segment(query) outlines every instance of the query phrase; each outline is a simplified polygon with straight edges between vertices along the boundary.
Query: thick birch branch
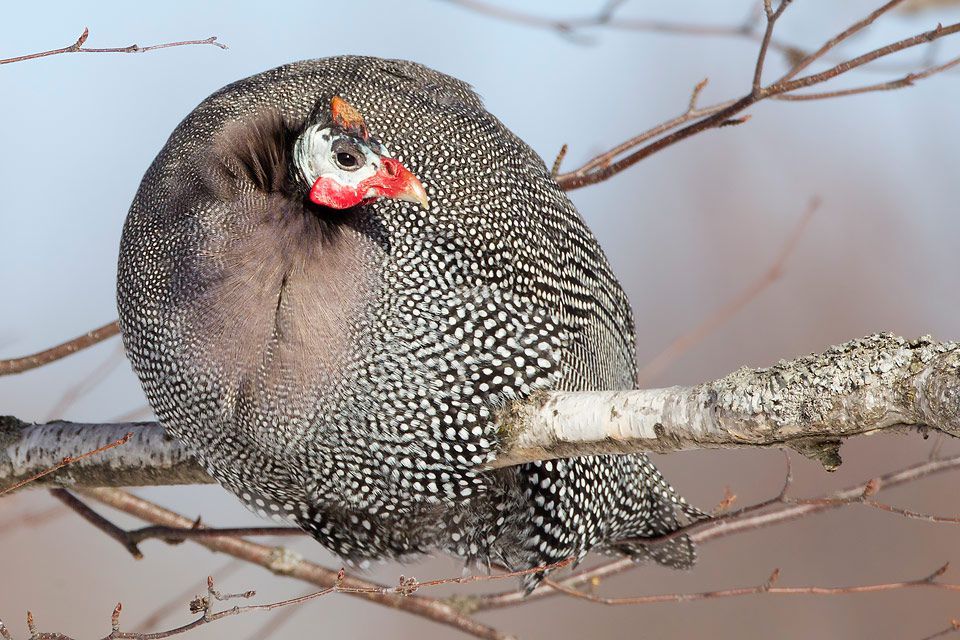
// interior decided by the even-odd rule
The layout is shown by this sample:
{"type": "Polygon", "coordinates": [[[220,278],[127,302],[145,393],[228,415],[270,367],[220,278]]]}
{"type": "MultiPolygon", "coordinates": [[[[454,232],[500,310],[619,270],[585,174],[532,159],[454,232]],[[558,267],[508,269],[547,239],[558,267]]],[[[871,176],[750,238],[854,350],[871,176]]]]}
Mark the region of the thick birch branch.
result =
{"type": "MultiPolygon", "coordinates": [[[[718,380],[694,386],[632,391],[544,392],[509,407],[498,417],[505,449],[492,466],[503,467],[536,460],[592,454],[713,448],[790,446],[834,468],[839,464],[838,447],[843,438],[888,429],[920,428],[960,436],[960,344],[922,338],[910,341],[886,333],[844,343],[827,351],[760,369],[743,368],[718,380]]],[[[80,424],[61,422],[29,426],[11,418],[0,425],[0,490],[60,462],[65,457],[84,453],[133,431],[132,440],[95,457],[85,458],[29,485],[91,486],[158,485],[211,482],[182,446],[165,436],[158,423],[114,424],[80,424]]]]}
{"type": "Polygon", "coordinates": [[[212,479],[201,469],[182,445],[167,435],[157,422],[106,424],[86,424],[58,421],[42,424],[27,424],[11,417],[0,417],[0,491],[57,465],[66,457],[74,458],[122,438],[128,433],[133,434],[128,442],[97,455],[78,460],[55,472],[29,483],[28,488],[54,485],[69,486],[104,487],[211,483],[212,479]]]}
{"type": "Polygon", "coordinates": [[[890,334],[877,334],[836,346],[821,354],[814,354],[760,369],[741,369],[715,381],[694,386],[644,390],[538,394],[523,403],[516,403],[499,418],[508,445],[495,464],[505,466],[536,460],[588,454],[651,451],[663,452],[708,448],[765,447],[787,445],[820,460],[828,470],[840,465],[838,450],[841,439],[886,429],[912,427],[960,435],[960,344],[923,338],[910,341],[890,334]]]}

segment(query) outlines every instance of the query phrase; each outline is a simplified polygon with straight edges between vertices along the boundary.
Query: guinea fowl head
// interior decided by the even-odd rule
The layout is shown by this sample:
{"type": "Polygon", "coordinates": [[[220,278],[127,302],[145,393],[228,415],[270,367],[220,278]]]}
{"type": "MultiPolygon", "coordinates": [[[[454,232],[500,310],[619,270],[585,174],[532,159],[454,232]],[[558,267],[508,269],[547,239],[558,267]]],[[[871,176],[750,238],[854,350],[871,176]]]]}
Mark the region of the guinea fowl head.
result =
{"type": "Polygon", "coordinates": [[[314,116],[294,143],[293,160],[296,171],[295,178],[307,187],[309,200],[315,204],[335,209],[347,209],[383,197],[417,203],[428,209],[428,200],[424,187],[418,179],[398,161],[390,156],[384,145],[370,135],[360,112],[340,97],[333,97],[328,110],[324,109],[314,116]]]}

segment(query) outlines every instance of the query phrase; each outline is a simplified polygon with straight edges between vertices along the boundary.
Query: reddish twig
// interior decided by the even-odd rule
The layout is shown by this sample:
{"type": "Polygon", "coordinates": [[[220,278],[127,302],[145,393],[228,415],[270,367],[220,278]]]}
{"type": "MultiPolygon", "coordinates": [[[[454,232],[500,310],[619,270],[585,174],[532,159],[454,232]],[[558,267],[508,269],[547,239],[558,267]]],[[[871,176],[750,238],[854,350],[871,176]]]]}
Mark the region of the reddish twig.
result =
{"type": "Polygon", "coordinates": [[[94,345],[119,333],[118,322],[114,321],[91,331],[83,335],[66,342],[31,355],[5,360],[0,360],[0,376],[19,373],[48,364],[66,357],[94,345]]]}
{"type": "Polygon", "coordinates": [[[774,96],[773,99],[785,101],[798,101],[817,100],[855,95],[873,92],[894,90],[911,86],[917,81],[948,70],[960,64],[960,57],[956,57],[942,64],[930,67],[921,71],[909,73],[899,79],[857,87],[827,92],[793,94],[793,93],[774,96]]]}
{"type": "Polygon", "coordinates": [[[926,636],[921,640],[933,640],[951,635],[960,630],[960,620],[956,619],[952,619],[948,627],[928,636],[926,636]]]}
{"type": "MultiPolygon", "coordinates": [[[[407,598],[420,588],[479,581],[490,581],[506,579],[562,568],[573,562],[574,557],[560,562],[519,571],[482,576],[465,576],[426,581],[401,576],[396,587],[373,586],[349,586],[344,570],[339,571],[333,584],[318,591],[313,591],[300,596],[271,603],[236,606],[217,612],[213,611],[214,603],[241,599],[249,599],[257,594],[253,590],[237,593],[225,594],[217,590],[212,576],[207,577],[207,596],[196,596],[190,603],[191,612],[200,614],[199,618],[180,626],[165,631],[145,633],[120,631],[120,614],[122,610],[122,603],[117,604],[111,615],[111,632],[100,640],[159,640],[176,636],[228,617],[259,611],[269,611],[303,603],[335,593],[342,593],[358,595],[392,595],[407,598]]],[[[59,633],[38,633],[32,615],[28,613],[32,640],[74,640],[69,636],[59,633]]],[[[490,635],[480,636],[507,640],[507,636],[495,632],[490,635]]],[[[0,633],[9,634],[0,621],[0,633]]]]}
{"type": "MultiPolygon", "coordinates": [[[[177,595],[176,595],[160,606],[147,617],[142,620],[137,626],[144,629],[152,628],[159,624],[166,617],[183,607],[183,603],[191,598],[196,592],[195,586],[191,586],[177,595]]],[[[245,566],[241,560],[233,558],[217,569],[211,574],[217,576],[218,580],[223,580],[232,575],[245,566]]]]}
{"type": "MultiPolygon", "coordinates": [[[[767,26],[762,37],[754,72],[754,80],[749,93],[738,99],[706,108],[703,114],[691,115],[690,111],[634,138],[634,144],[624,143],[594,158],[576,170],[557,176],[556,181],[563,189],[568,191],[603,181],[661,150],[704,131],[742,122],[736,115],[768,97],[780,99],[800,89],[823,83],[879,59],[909,48],[935,41],[960,31],[960,23],[942,26],[870,51],[857,57],[845,60],[824,71],[797,78],[796,74],[813,62],[821,59],[825,53],[867,26],[903,0],[893,0],[829,40],[814,53],[801,58],[783,77],[766,87],[761,84],[767,50],[771,42],[775,23],[789,3],[782,0],[777,9],[767,11],[767,26]],[[619,157],[631,149],[636,149],[623,157],[619,157]]],[[[927,77],[953,67],[952,61],[914,74],[914,78],[908,82],[903,79],[859,88],[855,91],[808,94],[808,100],[823,99],[869,91],[889,90],[906,86],[917,79],[927,77]]]]}
{"type": "Polygon", "coordinates": [[[191,45],[212,45],[222,49],[228,49],[226,45],[218,42],[216,35],[200,40],[189,40],[156,44],[142,47],[136,44],[129,45],[124,47],[106,48],[89,48],[83,46],[89,36],[89,28],[84,28],[83,32],[74,43],[66,47],[13,57],[0,60],[0,65],[26,61],[55,55],[71,53],[141,53],[159,49],[191,45]]]}
{"type": "Polygon", "coordinates": [[[126,531],[104,518],[66,490],[61,488],[50,489],[50,494],[104,533],[124,546],[129,553],[136,559],[142,559],[143,555],[137,546],[136,542],[130,539],[126,531]]]}
{"type": "MultiPolygon", "coordinates": [[[[274,613],[265,621],[263,625],[254,630],[247,638],[247,640],[262,640],[274,637],[278,631],[292,620],[297,613],[302,611],[302,608],[290,608],[278,610],[274,613]]],[[[310,594],[313,590],[307,590],[298,597],[304,597],[310,594]]]]}
{"type": "Polygon", "coordinates": [[[125,530],[96,512],[64,488],[50,489],[51,494],[73,510],[90,523],[121,544],[136,559],[142,559],[143,555],[138,546],[141,542],[151,539],[158,539],[171,544],[178,544],[188,539],[220,537],[302,536],[306,533],[298,527],[255,527],[209,528],[202,526],[199,518],[188,528],[155,525],[133,530],[125,530]]]}
{"type": "MultiPolygon", "coordinates": [[[[863,502],[878,491],[903,485],[932,475],[960,469],[960,456],[938,460],[928,461],[889,473],[864,483],[859,483],[828,496],[812,500],[800,500],[787,498],[791,484],[789,468],[783,487],[777,496],[724,516],[688,525],[677,532],[645,540],[648,543],[662,542],[677,535],[689,535],[692,542],[701,545],[721,538],[792,521],[806,516],[863,502]]],[[[616,559],[592,568],[581,570],[558,582],[567,588],[576,589],[587,584],[597,584],[601,579],[621,573],[637,566],[631,559],[616,559]]],[[[541,586],[524,599],[520,593],[508,592],[479,597],[474,605],[477,610],[501,608],[554,595],[558,592],[547,586],[541,586]]]]}
{"type": "Polygon", "coordinates": [[[951,591],[960,591],[960,584],[944,583],[938,580],[950,568],[948,563],[923,578],[906,581],[834,587],[810,586],[786,587],[775,586],[780,576],[780,569],[775,569],[765,583],[749,587],[732,588],[692,593],[680,593],[662,594],[628,597],[605,597],[577,590],[551,580],[546,580],[548,585],[564,594],[580,599],[611,606],[636,605],[670,602],[688,602],[701,600],[763,594],[778,595],[836,595],[870,593],[916,588],[927,588],[951,591]]]}
{"type": "Polygon", "coordinates": [[[66,466],[75,462],[98,454],[108,450],[122,445],[129,441],[133,434],[129,432],[124,436],[117,440],[95,449],[76,456],[68,456],[63,458],[60,462],[14,484],[6,488],[0,489],[0,496],[14,491],[34,481],[59,470],[66,466]]]}
{"type": "MultiPolygon", "coordinates": [[[[390,588],[347,576],[293,556],[283,550],[228,536],[195,538],[191,541],[214,551],[224,553],[283,575],[312,584],[324,589],[340,584],[339,590],[364,599],[450,626],[478,638],[503,639],[507,637],[495,629],[480,623],[446,603],[419,595],[402,596],[392,592],[390,588]]],[[[128,514],[158,525],[190,529],[193,525],[193,521],[129,493],[112,489],[83,489],[81,493],[128,514]]]]}
{"type": "Polygon", "coordinates": [[[762,87],[762,76],[766,59],[766,55],[771,43],[776,22],[790,4],[792,0],[780,0],[776,10],[772,6],[772,0],[763,0],[763,7],[766,18],[766,22],[764,32],[760,40],[760,47],[757,56],[752,85],[754,92],[759,92],[762,87]]]}
{"type": "Polygon", "coordinates": [[[791,232],[774,261],[757,279],[738,295],[710,314],[694,329],[678,337],[644,366],[637,374],[637,385],[642,388],[684,353],[738,313],[765,290],[782,276],[785,264],[793,253],[810,221],[820,205],[819,199],[814,197],[791,232]]]}

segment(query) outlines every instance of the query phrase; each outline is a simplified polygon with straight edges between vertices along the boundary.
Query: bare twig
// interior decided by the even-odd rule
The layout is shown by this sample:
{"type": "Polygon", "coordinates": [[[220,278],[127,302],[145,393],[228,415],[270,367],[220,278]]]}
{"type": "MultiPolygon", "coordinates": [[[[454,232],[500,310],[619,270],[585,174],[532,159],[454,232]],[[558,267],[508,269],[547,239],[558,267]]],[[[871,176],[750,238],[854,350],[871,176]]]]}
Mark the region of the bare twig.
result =
{"type": "Polygon", "coordinates": [[[911,86],[917,81],[953,68],[960,64],[960,57],[956,57],[942,64],[930,67],[922,71],[909,73],[901,78],[885,82],[827,92],[809,93],[790,93],[774,96],[773,99],[785,101],[799,101],[816,100],[848,96],[874,92],[894,90],[911,86]]]}
{"type": "MultiPolygon", "coordinates": [[[[743,121],[735,118],[742,111],[767,98],[790,99],[785,97],[800,89],[826,82],[855,69],[902,50],[935,41],[960,30],[960,23],[945,26],[939,25],[934,29],[878,48],[856,57],[845,60],[824,71],[797,78],[797,74],[811,63],[821,59],[824,54],[868,25],[903,0],[893,0],[829,40],[814,53],[802,58],[779,80],[764,87],[761,82],[767,50],[772,40],[774,24],[790,2],[781,2],[775,10],[769,7],[767,24],[758,53],[750,92],[738,99],[709,107],[701,114],[692,117],[690,111],[632,139],[589,161],[578,169],[556,176],[557,183],[567,191],[603,181],[657,152],[701,132],[743,121]],[[619,157],[631,150],[627,156],[619,157]]],[[[913,81],[942,72],[954,66],[952,61],[897,80],[863,87],[856,90],[810,94],[805,99],[823,99],[872,91],[890,90],[909,86],[913,81]]]]}
{"type": "MultiPolygon", "coordinates": [[[[562,562],[517,572],[480,576],[472,576],[434,580],[426,582],[401,577],[396,587],[352,587],[347,585],[347,579],[342,569],[338,572],[336,581],[328,587],[296,597],[271,603],[236,606],[217,612],[213,610],[215,603],[255,597],[255,592],[251,590],[239,593],[225,594],[217,590],[212,576],[207,577],[207,595],[194,598],[190,604],[191,611],[200,614],[199,618],[170,630],[150,633],[126,632],[120,630],[121,603],[116,604],[111,616],[111,632],[100,640],[161,640],[182,634],[229,617],[254,612],[274,610],[300,604],[335,593],[344,593],[358,595],[395,595],[406,599],[419,588],[475,581],[501,580],[566,566],[572,562],[572,558],[562,562]]],[[[38,633],[30,615],[30,629],[33,640],[74,640],[62,633],[38,633]]],[[[500,640],[507,640],[508,636],[495,631],[491,634],[478,636],[500,640]]],[[[0,632],[7,633],[5,629],[0,621],[0,632]]]]}
{"type": "Polygon", "coordinates": [[[738,313],[766,289],[781,277],[786,262],[792,254],[809,223],[820,204],[819,199],[814,197],[781,248],[774,261],[757,279],[738,295],[710,314],[694,329],[678,337],[638,371],[637,385],[642,388],[685,352],[738,313]]]}
{"type": "Polygon", "coordinates": [[[763,5],[766,22],[765,29],[760,41],[760,46],[755,65],[752,87],[754,93],[760,93],[762,86],[762,75],[765,63],[767,51],[770,46],[776,22],[782,15],[792,0],[780,0],[776,10],[772,5],[772,0],[764,0],[763,5]]]}
{"type": "MultiPolygon", "coordinates": [[[[143,629],[148,629],[156,626],[166,617],[182,607],[184,602],[188,601],[196,592],[196,586],[190,586],[189,588],[172,597],[140,622],[137,626],[143,629]]],[[[233,558],[211,573],[221,581],[232,575],[245,566],[241,560],[233,558]]]]}
{"type": "Polygon", "coordinates": [[[83,32],[73,44],[62,48],[8,58],[0,60],[0,65],[26,61],[39,58],[68,53],[141,53],[159,49],[191,45],[212,45],[221,49],[227,49],[227,46],[217,41],[217,37],[213,36],[200,40],[188,40],[156,44],[142,47],[136,44],[132,44],[124,47],[106,48],[89,48],[83,46],[89,36],[89,28],[84,28],[83,32]]]}
{"type": "Polygon", "coordinates": [[[117,415],[111,418],[109,422],[122,423],[142,420],[153,415],[153,409],[147,404],[143,404],[143,405],[117,415]]]}
{"type": "MultiPolygon", "coordinates": [[[[265,640],[272,637],[283,627],[292,620],[297,613],[304,610],[298,607],[285,608],[275,612],[265,621],[263,625],[254,630],[247,638],[247,640],[265,640]]],[[[307,597],[313,590],[309,590],[302,593],[300,597],[307,597]]]]}
{"type": "Polygon", "coordinates": [[[135,541],[131,539],[127,532],[101,516],[65,489],[57,488],[50,490],[51,495],[59,500],[83,518],[110,537],[120,543],[136,559],[141,560],[143,556],[135,541]]]}
{"type": "Polygon", "coordinates": [[[831,50],[841,43],[847,40],[872,24],[880,17],[904,2],[904,0],[890,0],[883,5],[832,38],[815,51],[797,60],[787,74],[783,76],[782,80],[789,80],[793,78],[816,61],[820,60],[831,50]]]}
{"type": "Polygon", "coordinates": [[[952,619],[949,626],[933,634],[924,637],[922,640],[933,640],[955,634],[958,631],[960,631],[960,620],[952,619]]]}
{"type": "Polygon", "coordinates": [[[567,153],[568,149],[568,146],[565,142],[562,146],[555,159],[551,169],[551,176],[556,177],[559,173],[561,165],[567,153]]]}
{"type": "Polygon", "coordinates": [[[231,536],[232,537],[301,536],[306,533],[298,527],[252,527],[208,528],[200,524],[199,518],[188,528],[155,525],[129,531],[119,527],[96,512],[65,489],[51,489],[51,494],[72,509],[89,522],[125,547],[136,560],[143,557],[138,545],[145,540],[156,539],[172,544],[178,544],[189,539],[231,536]]]}
{"type": "Polygon", "coordinates": [[[83,335],[69,341],[34,354],[12,359],[0,360],[0,376],[19,373],[51,363],[94,345],[119,333],[118,322],[114,321],[91,331],[83,335]]]}
{"type": "Polygon", "coordinates": [[[939,582],[939,578],[947,571],[949,564],[944,564],[934,572],[922,578],[906,581],[834,587],[812,586],[782,587],[776,586],[780,573],[780,569],[775,569],[764,583],[748,587],[731,588],[693,593],[680,593],[662,594],[628,597],[605,597],[573,589],[553,580],[546,580],[549,586],[567,595],[592,602],[607,605],[637,605],[670,602],[688,602],[700,600],[735,597],[760,594],[781,595],[837,595],[880,592],[916,588],[926,588],[951,591],[960,591],[960,584],[939,582]]]}
{"type": "MultiPolygon", "coordinates": [[[[336,572],[302,559],[283,549],[261,545],[249,541],[228,536],[195,538],[193,542],[214,551],[228,554],[282,575],[286,575],[325,589],[338,585],[338,591],[346,593],[451,626],[479,638],[506,639],[504,634],[461,613],[454,607],[436,600],[417,595],[399,595],[383,585],[378,585],[336,572]]],[[[128,514],[158,525],[181,528],[192,528],[193,521],[157,505],[125,492],[113,489],[83,489],[83,494],[128,514]]]]}
{"type": "MultiPolygon", "coordinates": [[[[927,461],[862,482],[818,499],[797,500],[788,497],[791,475],[788,469],[783,487],[776,496],[732,513],[684,527],[677,532],[643,541],[649,543],[661,542],[679,535],[689,535],[692,541],[699,545],[730,536],[788,522],[815,514],[861,503],[878,491],[905,485],[933,475],[960,470],[960,456],[939,460],[927,461]]],[[[636,567],[636,563],[629,559],[618,559],[587,569],[581,570],[566,578],[555,582],[569,589],[577,589],[588,584],[598,584],[600,580],[636,567]]],[[[513,606],[521,602],[534,600],[558,594],[551,587],[543,585],[524,599],[522,594],[507,592],[479,597],[475,603],[476,611],[513,606]]]]}

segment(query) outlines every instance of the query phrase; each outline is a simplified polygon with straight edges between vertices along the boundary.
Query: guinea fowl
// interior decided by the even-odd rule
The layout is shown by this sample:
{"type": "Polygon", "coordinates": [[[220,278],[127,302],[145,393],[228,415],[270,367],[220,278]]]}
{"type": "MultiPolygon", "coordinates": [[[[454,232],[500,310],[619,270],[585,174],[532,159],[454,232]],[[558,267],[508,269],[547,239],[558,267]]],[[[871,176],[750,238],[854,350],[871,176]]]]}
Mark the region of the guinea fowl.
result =
{"type": "MultiPolygon", "coordinates": [[[[673,531],[702,514],[679,497],[644,455],[591,456],[486,470],[501,444],[493,417],[504,404],[540,390],[632,389],[635,378],[633,318],[629,304],[597,242],[538,156],[488,112],[467,84],[415,63],[364,57],[338,57],[289,64],[231,84],[203,101],[176,129],[142,180],[123,230],[118,275],[120,321],[127,354],[159,419],[218,481],[259,514],[295,523],[351,563],[444,550],[471,562],[517,569],[547,565],[597,549],[684,568],[694,561],[693,545],[682,535],[649,545],[642,540],[673,531]]],[[[524,579],[528,589],[538,584],[542,572],[524,579]]]]}

